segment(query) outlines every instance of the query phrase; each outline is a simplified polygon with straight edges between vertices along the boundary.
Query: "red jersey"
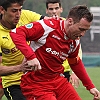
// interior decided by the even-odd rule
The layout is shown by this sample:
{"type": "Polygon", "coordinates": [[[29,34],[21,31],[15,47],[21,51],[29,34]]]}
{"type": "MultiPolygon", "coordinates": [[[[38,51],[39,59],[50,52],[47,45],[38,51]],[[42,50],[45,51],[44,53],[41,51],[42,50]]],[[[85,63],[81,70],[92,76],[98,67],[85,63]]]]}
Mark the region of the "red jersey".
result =
{"type": "Polygon", "coordinates": [[[36,56],[39,61],[41,65],[42,69],[41,71],[31,72],[32,74],[32,78],[37,81],[42,81],[55,78],[60,74],[63,73],[64,68],[63,68],[62,64],[65,59],[67,58],[70,66],[75,73],[80,79],[86,87],[88,89],[94,88],[94,86],[91,81],[86,72],[83,64],[81,60],[77,58],[80,42],[80,40],[79,39],[75,40],[72,40],[68,38],[64,30],[64,21],[62,20],[51,19],[47,20],[39,20],[41,21],[31,23],[16,29],[12,30],[11,35],[12,38],[18,49],[20,49],[27,59],[28,60],[34,59],[36,56]],[[26,40],[29,41],[31,41],[31,48],[28,46],[26,40]]]}
{"type": "Polygon", "coordinates": [[[2,78],[0,76],[0,88],[3,88],[2,83],[2,78]]]}

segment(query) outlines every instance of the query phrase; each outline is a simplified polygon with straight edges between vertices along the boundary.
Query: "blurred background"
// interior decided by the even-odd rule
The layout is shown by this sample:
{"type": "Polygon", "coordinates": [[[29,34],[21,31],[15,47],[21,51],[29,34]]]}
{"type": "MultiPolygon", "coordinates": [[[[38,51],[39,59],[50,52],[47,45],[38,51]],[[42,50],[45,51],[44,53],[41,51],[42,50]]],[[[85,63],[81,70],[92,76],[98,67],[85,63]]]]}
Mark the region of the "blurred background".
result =
{"type": "MultiPolygon", "coordinates": [[[[81,38],[81,42],[83,54],[83,61],[85,65],[85,66],[89,67],[88,66],[94,67],[95,66],[100,66],[100,34],[97,33],[100,33],[100,0],[61,0],[62,5],[63,9],[62,17],[65,17],[65,19],[67,15],[70,8],[76,5],[78,5],[82,4],[87,5],[89,9],[90,9],[94,16],[94,19],[91,27],[90,30],[88,30],[85,36],[81,38]]],[[[47,15],[45,13],[46,6],[45,5],[45,0],[25,0],[25,2],[23,8],[34,11],[43,15],[47,15]]]]}

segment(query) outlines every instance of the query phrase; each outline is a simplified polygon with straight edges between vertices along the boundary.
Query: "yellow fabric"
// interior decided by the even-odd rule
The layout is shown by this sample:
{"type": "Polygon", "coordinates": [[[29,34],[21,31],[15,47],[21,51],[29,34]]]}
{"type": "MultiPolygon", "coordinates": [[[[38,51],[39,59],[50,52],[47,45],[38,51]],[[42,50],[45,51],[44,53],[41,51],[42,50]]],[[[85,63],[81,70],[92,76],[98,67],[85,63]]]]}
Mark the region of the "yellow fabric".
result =
{"type": "MultiPolygon", "coordinates": [[[[2,65],[8,66],[9,67],[13,65],[17,65],[22,63],[24,57],[19,50],[15,47],[14,43],[13,43],[9,33],[10,30],[8,30],[2,27],[1,23],[0,26],[0,53],[2,53],[2,65]]],[[[37,13],[26,10],[22,10],[21,16],[18,24],[17,27],[21,26],[26,24],[40,19],[41,15],[37,14],[37,13]]],[[[13,85],[18,85],[20,84],[20,80],[23,73],[21,72],[16,73],[11,75],[6,76],[2,76],[2,80],[3,88],[13,85]]]]}

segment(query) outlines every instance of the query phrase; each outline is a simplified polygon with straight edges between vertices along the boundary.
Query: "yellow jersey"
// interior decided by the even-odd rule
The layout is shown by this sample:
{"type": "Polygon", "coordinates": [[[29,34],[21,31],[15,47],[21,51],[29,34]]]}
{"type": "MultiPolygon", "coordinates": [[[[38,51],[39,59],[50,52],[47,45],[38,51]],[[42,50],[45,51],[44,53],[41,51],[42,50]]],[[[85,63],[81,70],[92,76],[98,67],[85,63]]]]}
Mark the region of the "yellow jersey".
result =
{"type": "MultiPolygon", "coordinates": [[[[2,53],[2,65],[10,67],[11,66],[17,65],[22,63],[24,57],[21,52],[17,49],[14,43],[13,43],[9,33],[11,31],[5,28],[0,24],[0,53],[2,53]]],[[[16,27],[18,27],[29,23],[35,21],[39,20],[41,17],[41,15],[31,11],[27,10],[22,10],[21,14],[20,19],[16,27]]],[[[3,88],[5,88],[12,85],[20,85],[21,80],[20,82],[20,80],[23,73],[21,72],[19,72],[17,73],[5,76],[2,76],[2,80],[3,88]]]]}

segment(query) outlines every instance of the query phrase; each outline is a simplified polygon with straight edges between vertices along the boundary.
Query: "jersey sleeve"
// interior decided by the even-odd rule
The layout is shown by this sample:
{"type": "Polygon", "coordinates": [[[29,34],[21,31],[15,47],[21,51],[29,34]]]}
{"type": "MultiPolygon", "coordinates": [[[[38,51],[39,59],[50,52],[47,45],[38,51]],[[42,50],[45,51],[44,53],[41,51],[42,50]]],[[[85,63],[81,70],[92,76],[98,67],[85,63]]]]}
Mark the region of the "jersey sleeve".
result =
{"type": "Polygon", "coordinates": [[[77,64],[70,64],[70,66],[73,71],[78,77],[82,82],[83,84],[87,89],[88,90],[89,90],[95,87],[89,77],[84,66],[84,63],[83,65],[81,58],[77,64]]]}
{"type": "Polygon", "coordinates": [[[87,89],[88,90],[89,90],[95,87],[92,82],[87,73],[83,63],[82,62],[82,61],[78,55],[79,54],[80,44],[76,47],[78,48],[69,56],[68,61],[70,66],[72,70],[82,82],[83,84],[87,89]]]}
{"type": "Polygon", "coordinates": [[[31,60],[35,58],[36,58],[36,56],[34,52],[30,46],[28,45],[26,41],[32,41],[37,40],[41,37],[44,32],[43,28],[42,27],[38,22],[33,22],[35,23],[31,23],[24,26],[18,27],[20,28],[13,29],[10,33],[10,35],[17,48],[21,51],[26,58],[27,60],[31,60]]]}

